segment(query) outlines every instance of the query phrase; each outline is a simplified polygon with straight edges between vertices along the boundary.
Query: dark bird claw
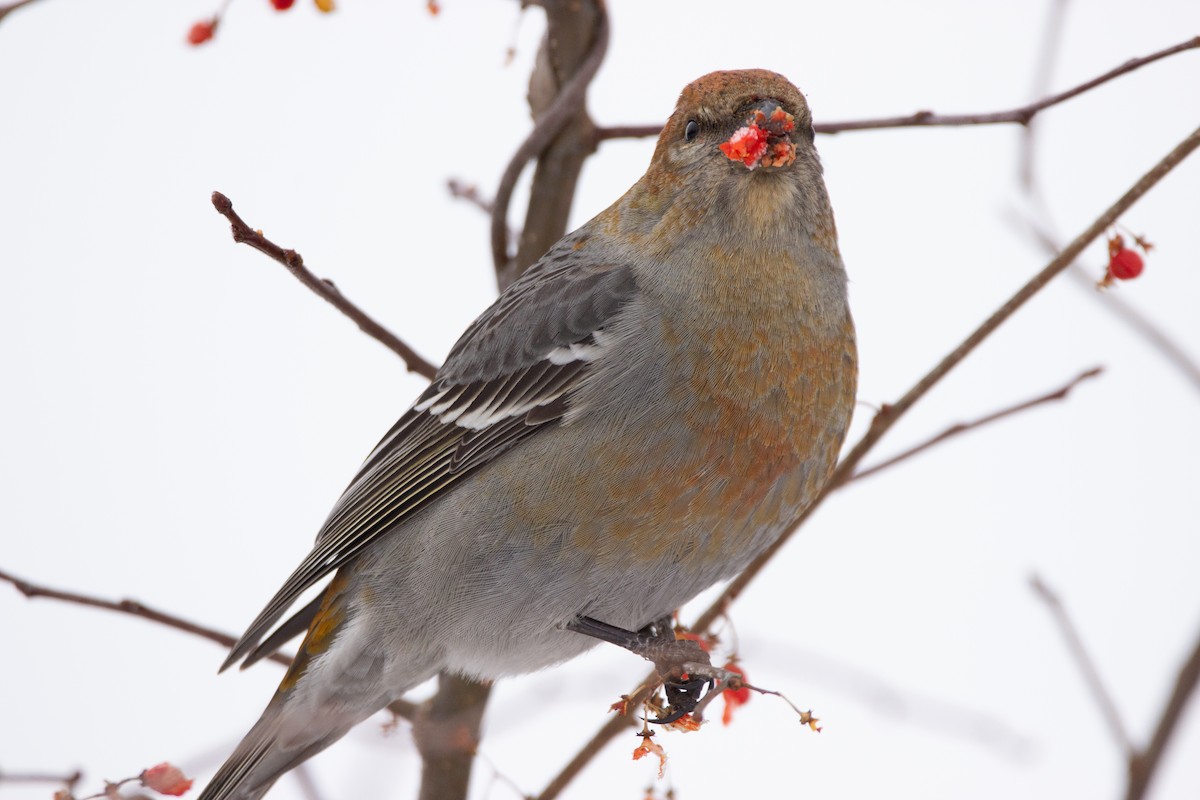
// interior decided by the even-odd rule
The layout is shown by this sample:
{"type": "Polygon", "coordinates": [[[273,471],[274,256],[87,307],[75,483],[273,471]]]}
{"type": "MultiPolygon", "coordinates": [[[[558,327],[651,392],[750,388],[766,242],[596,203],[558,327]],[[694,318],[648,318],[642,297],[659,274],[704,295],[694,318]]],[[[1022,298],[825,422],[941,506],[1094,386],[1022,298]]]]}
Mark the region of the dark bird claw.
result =
{"type": "Polygon", "coordinates": [[[672,680],[665,683],[664,688],[667,700],[667,713],[662,717],[648,720],[655,724],[669,724],[678,720],[694,710],[704,695],[705,686],[711,687],[714,683],[713,679],[696,677],[685,680],[672,680]]]}

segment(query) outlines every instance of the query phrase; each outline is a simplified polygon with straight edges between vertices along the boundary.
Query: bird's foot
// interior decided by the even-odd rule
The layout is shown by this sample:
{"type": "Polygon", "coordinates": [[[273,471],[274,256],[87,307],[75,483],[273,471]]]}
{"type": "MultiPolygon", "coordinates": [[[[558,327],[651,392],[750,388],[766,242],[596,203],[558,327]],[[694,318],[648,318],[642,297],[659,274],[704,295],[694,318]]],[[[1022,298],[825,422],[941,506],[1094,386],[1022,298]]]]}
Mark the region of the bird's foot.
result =
{"type": "Polygon", "coordinates": [[[615,644],[652,662],[664,683],[667,705],[664,715],[650,721],[657,724],[669,724],[696,710],[704,700],[712,694],[711,687],[726,683],[737,676],[732,672],[713,666],[707,652],[694,639],[676,638],[670,615],[634,633],[582,615],[565,626],[570,630],[615,644]]]}

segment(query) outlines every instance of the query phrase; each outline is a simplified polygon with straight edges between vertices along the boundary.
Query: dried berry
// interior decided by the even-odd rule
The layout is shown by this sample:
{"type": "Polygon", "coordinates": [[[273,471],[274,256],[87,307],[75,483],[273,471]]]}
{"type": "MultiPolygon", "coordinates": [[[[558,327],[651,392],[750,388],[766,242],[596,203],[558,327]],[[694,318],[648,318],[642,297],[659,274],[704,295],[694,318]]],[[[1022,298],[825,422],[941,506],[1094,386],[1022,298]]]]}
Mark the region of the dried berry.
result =
{"type": "Polygon", "coordinates": [[[217,25],[217,20],[215,19],[195,23],[189,31],[187,38],[188,43],[194,46],[199,45],[213,38],[217,25]]]}

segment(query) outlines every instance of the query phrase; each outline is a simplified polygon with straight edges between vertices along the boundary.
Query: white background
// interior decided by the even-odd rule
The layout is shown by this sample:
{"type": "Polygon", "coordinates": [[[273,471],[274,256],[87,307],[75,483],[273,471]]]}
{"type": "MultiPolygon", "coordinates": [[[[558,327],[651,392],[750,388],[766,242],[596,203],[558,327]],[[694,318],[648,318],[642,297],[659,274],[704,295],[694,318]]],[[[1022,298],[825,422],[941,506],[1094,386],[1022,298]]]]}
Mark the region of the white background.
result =
{"type": "MultiPolygon", "coordinates": [[[[217,0],[42,0],[0,23],[0,487],[0,567],[30,579],[113,598],[128,596],[236,634],[306,552],[319,523],[367,451],[424,384],[266,257],[233,243],[208,194],[221,189],[241,213],[435,361],[494,294],[484,215],[444,191],[450,176],[490,189],[529,126],[523,93],[543,19],[509,1],[446,0],[437,19],[417,0],[344,0],[337,14],[320,15],[306,1],[279,15],[263,0],[235,0],[214,43],[190,49],[182,38],[217,0]]],[[[782,690],[823,718],[824,734],[809,733],[781,702],[756,698],[730,727],[662,736],[677,797],[1118,797],[1126,769],[1046,610],[1027,586],[1035,571],[1063,595],[1137,744],[1147,740],[1176,670],[1200,631],[1200,391],[1101,306],[1094,291],[1064,277],[1050,286],[931,394],[880,447],[881,457],[946,427],[1051,389],[1093,364],[1107,369],[1069,399],[961,438],[833,498],[733,610],[744,665],[755,682],[782,690]]],[[[663,121],[683,84],[712,69],[758,66],[785,72],[806,92],[818,121],[906,113],[991,111],[1030,100],[1048,3],[653,3],[612,1],[612,47],[588,102],[601,125],[663,121]]],[[[1028,208],[1016,180],[1020,130],[1003,127],[853,133],[818,139],[841,232],[862,348],[859,432],[875,406],[898,396],[1048,259],[1011,219],[1028,208]]],[[[86,790],[167,759],[205,779],[257,716],[281,675],[273,664],[218,677],[219,647],[147,622],[21,596],[0,585],[0,769],[86,773],[86,790]]],[[[1200,52],[1189,52],[1108,85],[1039,118],[1039,165],[1053,226],[1073,237],[1200,121],[1200,52]]],[[[473,798],[516,798],[494,771],[535,793],[606,718],[605,708],[646,671],[632,656],[604,647],[569,665],[500,684],[490,708],[473,798]]],[[[1200,157],[1192,157],[1124,219],[1158,244],[1142,278],[1114,290],[1200,359],[1200,157]]],[[[1061,89],[1200,32],[1200,4],[1186,0],[1134,4],[1092,0],[1070,8],[1052,87],[1061,89]]],[[[406,727],[382,737],[379,716],[312,762],[325,798],[413,797],[420,768],[406,727]]],[[[572,223],[597,214],[644,171],[653,142],[606,143],[584,171],[572,223]]],[[[569,790],[568,798],[636,798],[653,782],[654,764],[631,761],[632,733],[607,749],[569,790]]],[[[1195,700],[1153,789],[1162,798],[1200,795],[1200,718],[1195,700]]],[[[47,798],[54,787],[0,784],[0,799],[47,798]]],[[[1098,278],[1104,251],[1095,245],[1085,260],[1098,278]]],[[[290,776],[270,797],[300,797],[290,776]]]]}

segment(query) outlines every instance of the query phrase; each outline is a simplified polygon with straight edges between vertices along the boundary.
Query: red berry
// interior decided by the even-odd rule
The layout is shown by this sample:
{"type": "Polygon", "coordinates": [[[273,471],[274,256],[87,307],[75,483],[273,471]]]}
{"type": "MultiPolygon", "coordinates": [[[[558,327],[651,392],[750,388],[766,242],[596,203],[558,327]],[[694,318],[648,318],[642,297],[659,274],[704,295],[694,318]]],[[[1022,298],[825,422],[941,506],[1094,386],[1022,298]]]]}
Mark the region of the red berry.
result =
{"type": "Polygon", "coordinates": [[[199,45],[213,38],[217,24],[215,19],[211,20],[194,23],[187,36],[188,43],[194,46],[199,45]]]}
{"type": "Polygon", "coordinates": [[[269,0],[274,8],[279,11],[285,11],[291,8],[294,4],[294,0],[269,0]]]}
{"type": "Polygon", "coordinates": [[[1144,266],[1143,258],[1135,251],[1126,249],[1121,249],[1111,254],[1108,271],[1113,278],[1124,280],[1135,278],[1142,273],[1144,266]]]}

